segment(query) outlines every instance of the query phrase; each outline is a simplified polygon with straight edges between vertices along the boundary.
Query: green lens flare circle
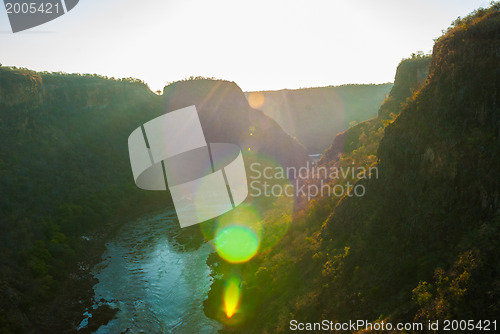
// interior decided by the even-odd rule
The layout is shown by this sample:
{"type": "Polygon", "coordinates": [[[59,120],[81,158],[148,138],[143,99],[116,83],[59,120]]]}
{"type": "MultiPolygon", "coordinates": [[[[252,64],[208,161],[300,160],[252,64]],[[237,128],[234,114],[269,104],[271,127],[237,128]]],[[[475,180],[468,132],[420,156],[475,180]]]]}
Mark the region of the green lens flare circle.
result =
{"type": "Polygon", "coordinates": [[[220,257],[229,262],[234,263],[240,263],[248,261],[257,253],[259,246],[259,239],[255,233],[250,229],[246,227],[237,225],[231,225],[226,227],[225,227],[219,231],[215,239],[215,248],[220,257]]]}

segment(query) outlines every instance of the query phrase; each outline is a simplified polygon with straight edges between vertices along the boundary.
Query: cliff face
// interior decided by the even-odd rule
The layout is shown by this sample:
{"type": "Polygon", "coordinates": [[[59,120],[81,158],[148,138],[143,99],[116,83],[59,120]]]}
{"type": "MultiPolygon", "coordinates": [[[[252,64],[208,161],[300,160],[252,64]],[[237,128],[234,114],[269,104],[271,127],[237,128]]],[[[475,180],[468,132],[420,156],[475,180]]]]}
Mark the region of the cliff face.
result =
{"type": "Polygon", "coordinates": [[[275,159],[283,166],[303,166],[308,158],[304,148],[293,138],[287,134],[283,130],[274,120],[263,114],[263,112],[250,107],[241,89],[233,82],[218,80],[201,79],[177,82],[165,87],[163,95],[167,106],[167,112],[191,105],[196,105],[202,123],[204,127],[206,139],[210,142],[230,142],[240,145],[244,151],[248,151],[275,159]]]}
{"type": "Polygon", "coordinates": [[[116,103],[128,95],[128,99],[142,95],[153,95],[143,83],[136,79],[120,80],[111,80],[95,75],[63,74],[38,72],[22,69],[0,68],[0,105],[5,108],[26,106],[32,108],[42,105],[46,107],[52,105],[64,105],[76,108],[106,107],[110,103],[116,103]]]}
{"type": "Polygon", "coordinates": [[[413,59],[401,64],[392,95],[382,107],[376,120],[363,123],[347,131],[334,146],[345,146],[339,161],[338,153],[322,162],[328,166],[374,166],[378,168],[378,177],[357,179],[356,186],[364,186],[364,196],[325,197],[313,202],[295,217],[287,234],[273,250],[257,256],[244,268],[246,276],[242,289],[242,311],[249,320],[225,327],[226,333],[289,332],[291,318],[300,323],[320,322],[325,319],[340,323],[363,318],[371,322],[419,322],[425,325],[430,321],[449,319],[496,319],[500,311],[500,151],[500,58],[497,51],[500,31],[500,6],[497,2],[488,9],[478,11],[460,21],[435,43],[426,81],[422,82],[423,71],[417,69],[429,59],[413,59]],[[386,131],[370,131],[379,127],[386,131]]]}
{"type": "Polygon", "coordinates": [[[8,107],[21,104],[39,105],[42,101],[42,95],[41,91],[42,81],[42,77],[34,72],[22,71],[14,71],[3,68],[0,67],[0,104],[4,107],[8,107]]]}
{"type": "Polygon", "coordinates": [[[430,56],[414,55],[411,58],[405,59],[400,63],[397,69],[394,84],[388,96],[383,102],[379,109],[377,117],[358,124],[336,136],[331,146],[324,152],[318,164],[327,164],[336,162],[344,155],[349,154],[363,146],[364,142],[360,138],[376,139],[370,145],[367,155],[376,153],[381,138],[386,124],[396,118],[399,114],[403,105],[423,86],[428,74],[430,60],[430,56]],[[377,135],[378,131],[381,134],[377,135]]]}
{"type": "Polygon", "coordinates": [[[336,133],[343,131],[348,127],[351,122],[361,122],[376,116],[378,108],[391,88],[393,84],[382,84],[380,85],[347,85],[335,87],[328,87],[306,88],[294,90],[251,92],[246,93],[250,101],[256,104],[262,104],[258,108],[277,121],[286,132],[295,137],[305,146],[309,154],[320,153],[326,149],[332,141],[336,133]]]}
{"type": "Polygon", "coordinates": [[[396,72],[394,84],[388,98],[385,100],[378,113],[378,118],[389,119],[398,115],[401,110],[401,104],[406,103],[408,99],[411,99],[416,92],[423,86],[428,75],[430,59],[428,56],[417,55],[413,54],[411,58],[403,60],[399,65],[396,72]]]}
{"type": "Polygon", "coordinates": [[[364,181],[367,191],[364,198],[350,198],[342,201],[324,226],[321,237],[323,250],[337,249],[342,245],[351,247],[350,252],[343,262],[343,273],[334,277],[335,283],[327,290],[334,299],[343,299],[350,294],[359,296],[335,306],[327,302],[329,313],[344,317],[367,314],[374,319],[382,313],[398,319],[422,321],[447,318],[460,319],[475,319],[493,317],[500,309],[499,271],[500,197],[500,76],[498,71],[500,60],[495,51],[500,29],[500,12],[497,4],[488,11],[481,11],[463,21],[439,40],[434,48],[427,82],[404,108],[399,117],[387,128],[378,150],[380,179],[364,181]],[[353,278],[340,295],[333,290],[347,283],[348,276],[353,278]]]}

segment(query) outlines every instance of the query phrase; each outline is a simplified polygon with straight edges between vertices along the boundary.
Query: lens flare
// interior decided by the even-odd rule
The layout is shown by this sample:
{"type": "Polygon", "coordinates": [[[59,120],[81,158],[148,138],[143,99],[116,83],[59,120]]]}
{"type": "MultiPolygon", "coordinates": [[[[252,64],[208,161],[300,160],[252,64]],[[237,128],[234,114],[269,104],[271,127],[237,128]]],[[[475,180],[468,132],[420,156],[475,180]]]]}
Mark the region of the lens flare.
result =
{"type": "Polygon", "coordinates": [[[251,206],[244,204],[227,213],[219,219],[214,241],[215,248],[220,257],[226,261],[232,263],[240,263],[248,261],[256,255],[260,246],[262,229],[260,217],[256,213],[251,206]]]}
{"type": "Polygon", "coordinates": [[[294,184],[293,177],[298,174],[299,168],[291,168],[284,167],[274,159],[262,153],[246,154],[245,160],[250,170],[248,174],[250,187],[249,191],[250,197],[247,201],[258,215],[262,217],[260,221],[262,229],[259,248],[259,252],[264,252],[274,247],[283,237],[289,229],[292,219],[294,211],[294,197],[286,194],[294,192],[289,190],[294,184]],[[289,174],[291,179],[287,178],[289,174]]]}
{"type": "Polygon", "coordinates": [[[248,101],[250,106],[255,109],[257,109],[261,108],[264,103],[265,99],[264,95],[260,92],[252,92],[248,97],[248,101]]]}
{"type": "MultiPolygon", "coordinates": [[[[282,188],[293,183],[289,180],[276,177],[276,168],[280,167],[285,171],[286,167],[282,167],[279,163],[265,154],[255,153],[252,147],[252,152],[245,152],[245,161],[248,171],[247,176],[251,185],[248,198],[241,204],[232,210],[212,221],[200,224],[201,230],[206,239],[214,247],[220,258],[230,263],[242,263],[250,260],[259,253],[272,249],[283,237],[290,227],[294,210],[294,198],[289,196],[266,196],[264,190],[265,182],[269,185],[278,185],[282,188]]],[[[287,176],[284,171],[283,177],[287,176]]]]}
{"type": "Polygon", "coordinates": [[[250,260],[257,252],[259,245],[259,240],[253,231],[245,226],[233,225],[224,228],[219,231],[215,240],[215,246],[218,253],[225,260],[232,263],[241,263],[250,260]]]}
{"type": "Polygon", "coordinates": [[[241,296],[241,291],[240,287],[241,281],[239,277],[235,276],[232,276],[227,280],[224,292],[223,299],[225,312],[228,318],[231,318],[236,312],[239,305],[240,300],[241,296]]]}

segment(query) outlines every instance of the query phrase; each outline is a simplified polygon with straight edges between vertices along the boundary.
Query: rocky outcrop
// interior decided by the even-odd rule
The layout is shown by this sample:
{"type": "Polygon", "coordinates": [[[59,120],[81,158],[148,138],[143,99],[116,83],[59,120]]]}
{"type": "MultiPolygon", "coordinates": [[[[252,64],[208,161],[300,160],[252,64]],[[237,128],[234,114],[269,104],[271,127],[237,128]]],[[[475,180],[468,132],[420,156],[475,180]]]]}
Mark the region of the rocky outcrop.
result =
{"type": "MultiPolygon", "coordinates": [[[[408,102],[419,89],[424,85],[428,72],[430,60],[430,56],[420,55],[412,55],[412,57],[404,60],[400,63],[397,69],[394,84],[389,94],[380,107],[376,118],[360,123],[345,131],[337,135],[332,144],[323,154],[318,164],[325,164],[334,163],[339,160],[343,154],[348,154],[360,147],[363,143],[359,140],[360,136],[376,137],[379,140],[382,136],[369,135],[384,131],[385,126],[384,121],[392,120],[396,118],[399,114],[403,105],[408,102]]],[[[375,152],[378,145],[378,141],[373,150],[375,152]]]]}
{"type": "Polygon", "coordinates": [[[0,67],[0,105],[4,107],[9,107],[22,104],[31,105],[38,105],[43,102],[42,85],[42,80],[41,75],[31,71],[18,71],[0,67]]]}
{"type": "Polygon", "coordinates": [[[200,79],[176,82],[164,88],[163,96],[165,100],[167,112],[191,105],[196,105],[205,133],[208,142],[228,142],[240,145],[244,151],[249,151],[272,159],[284,166],[301,166],[305,164],[308,158],[304,148],[293,138],[287,134],[283,130],[276,122],[261,111],[250,107],[241,89],[233,82],[219,80],[200,79]]]}
{"type": "MultiPolygon", "coordinates": [[[[150,95],[153,100],[154,95],[143,82],[136,79],[110,80],[108,78],[95,75],[88,75],[40,72],[23,69],[0,67],[0,105],[5,108],[25,106],[32,109],[43,104],[46,107],[61,105],[71,106],[75,109],[96,107],[104,108],[110,103],[119,103],[144,94],[150,95]]],[[[69,108],[66,112],[72,112],[69,108]]]]}

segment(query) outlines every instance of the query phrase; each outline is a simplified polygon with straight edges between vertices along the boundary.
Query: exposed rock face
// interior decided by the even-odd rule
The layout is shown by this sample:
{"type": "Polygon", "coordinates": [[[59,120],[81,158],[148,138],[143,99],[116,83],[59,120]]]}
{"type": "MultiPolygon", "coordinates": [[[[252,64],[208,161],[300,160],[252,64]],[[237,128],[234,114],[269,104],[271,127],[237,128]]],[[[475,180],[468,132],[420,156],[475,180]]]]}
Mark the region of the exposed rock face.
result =
{"type": "Polygon", "coordinates": [[[26,72],[24,73],[7,70],[0,67],[0,106],[9,107],[20,104],[39,105],[42,101],[42,80],[41,76],[32,71],[32,73],[26,72]]]}
{"type": "Polygon", "coordinates": [[[300,143],[304,145],[309,154],[317,154],[325,150],[332,141],[335,134],[345,130],[352,121],[361,122],[376,116],[378,108],[393,85],[391,83],[375,85],[346,85],[334,87],[327,87],[305,88],[293,90],[286,89],[277,91],[250,92],[246,93],[250,101],[259,102],[250,105],[260,105],[259,109],[263,110],[265,114],[273,118],[289,134],[297,138],[300,143]]]}
{"type": "Polygon", "coordinates": [[[233,82],[218,80],[201,79],[196,80],[176,82],[164,88],[164,95],[167,112],[191,105],[196,105],[205,133],[208,142],[228,142],[240,145],[245,152],[249,149],[255,153],[261,154],[276,159],[282,166],[300,166],[306,163],[308,157],[303,147],[293,138],[284,132],[282,128],[272,119],[267,116],[261,111],[250,107],[241,89],[233,82]]]}
{"type": "Polygon", "coordinates": [[[342,154],[351,152],[360,147],[362,143],[359,139],[362,133],[369,135],[384,128],[383,121],[397,117],[400,113],[402,104],[406,103],[422,86],[425,82],[428,72],[430,60],[429,56],[419,56],[407,59],[401,62],[397,69],[394,84],[387,98],[380,107],[376,118],[360,123],[345,131],[338,134],[335,138],[332,145],[324,152],[319,164],[334,163],[339,160],[342,154]]]}
{"type": "Polygon", "coordinates": [[[412,98],[414,93],[415,93],[423,86],[428,75],[430,61],[430,57],[426,56],[415,56],[414,56],[401,62],[397,69],[393,88],[392,88],[388,98],[385,100],[378,113],[379,118],[384,119],[390,118],[392,112],[395,116],[399,115],[401,108],[401,104],[406,103],[408,99],[412,98]]]}
{"type": "Polygon", "coordinates": [[[125,104],[134,104],[134,99],[141,100],[149,96],[151,100],[159,99],[148,88],[145,84],[136,79],[111,80],[95,75],[65,74],[38,72],[22,69],[0,68],[0,106],[5,108],[32,109],[39,107],[43,109],[64,107],[67,114],[81,111],[81,108],[85,109],[94,108],[103,109],[110,105],[114,107],[125,104]]]}
{"type": "Polygon", "coordinates": [[[348,130],[344,131],[344,132],[337,134],[333,142],[329,148],[324,152],[319,161],[319,165],[327,162],[334,162],[338,161],[344,152],[345,142],[346,138],[346,134],[350,131],[348,130]]]}

